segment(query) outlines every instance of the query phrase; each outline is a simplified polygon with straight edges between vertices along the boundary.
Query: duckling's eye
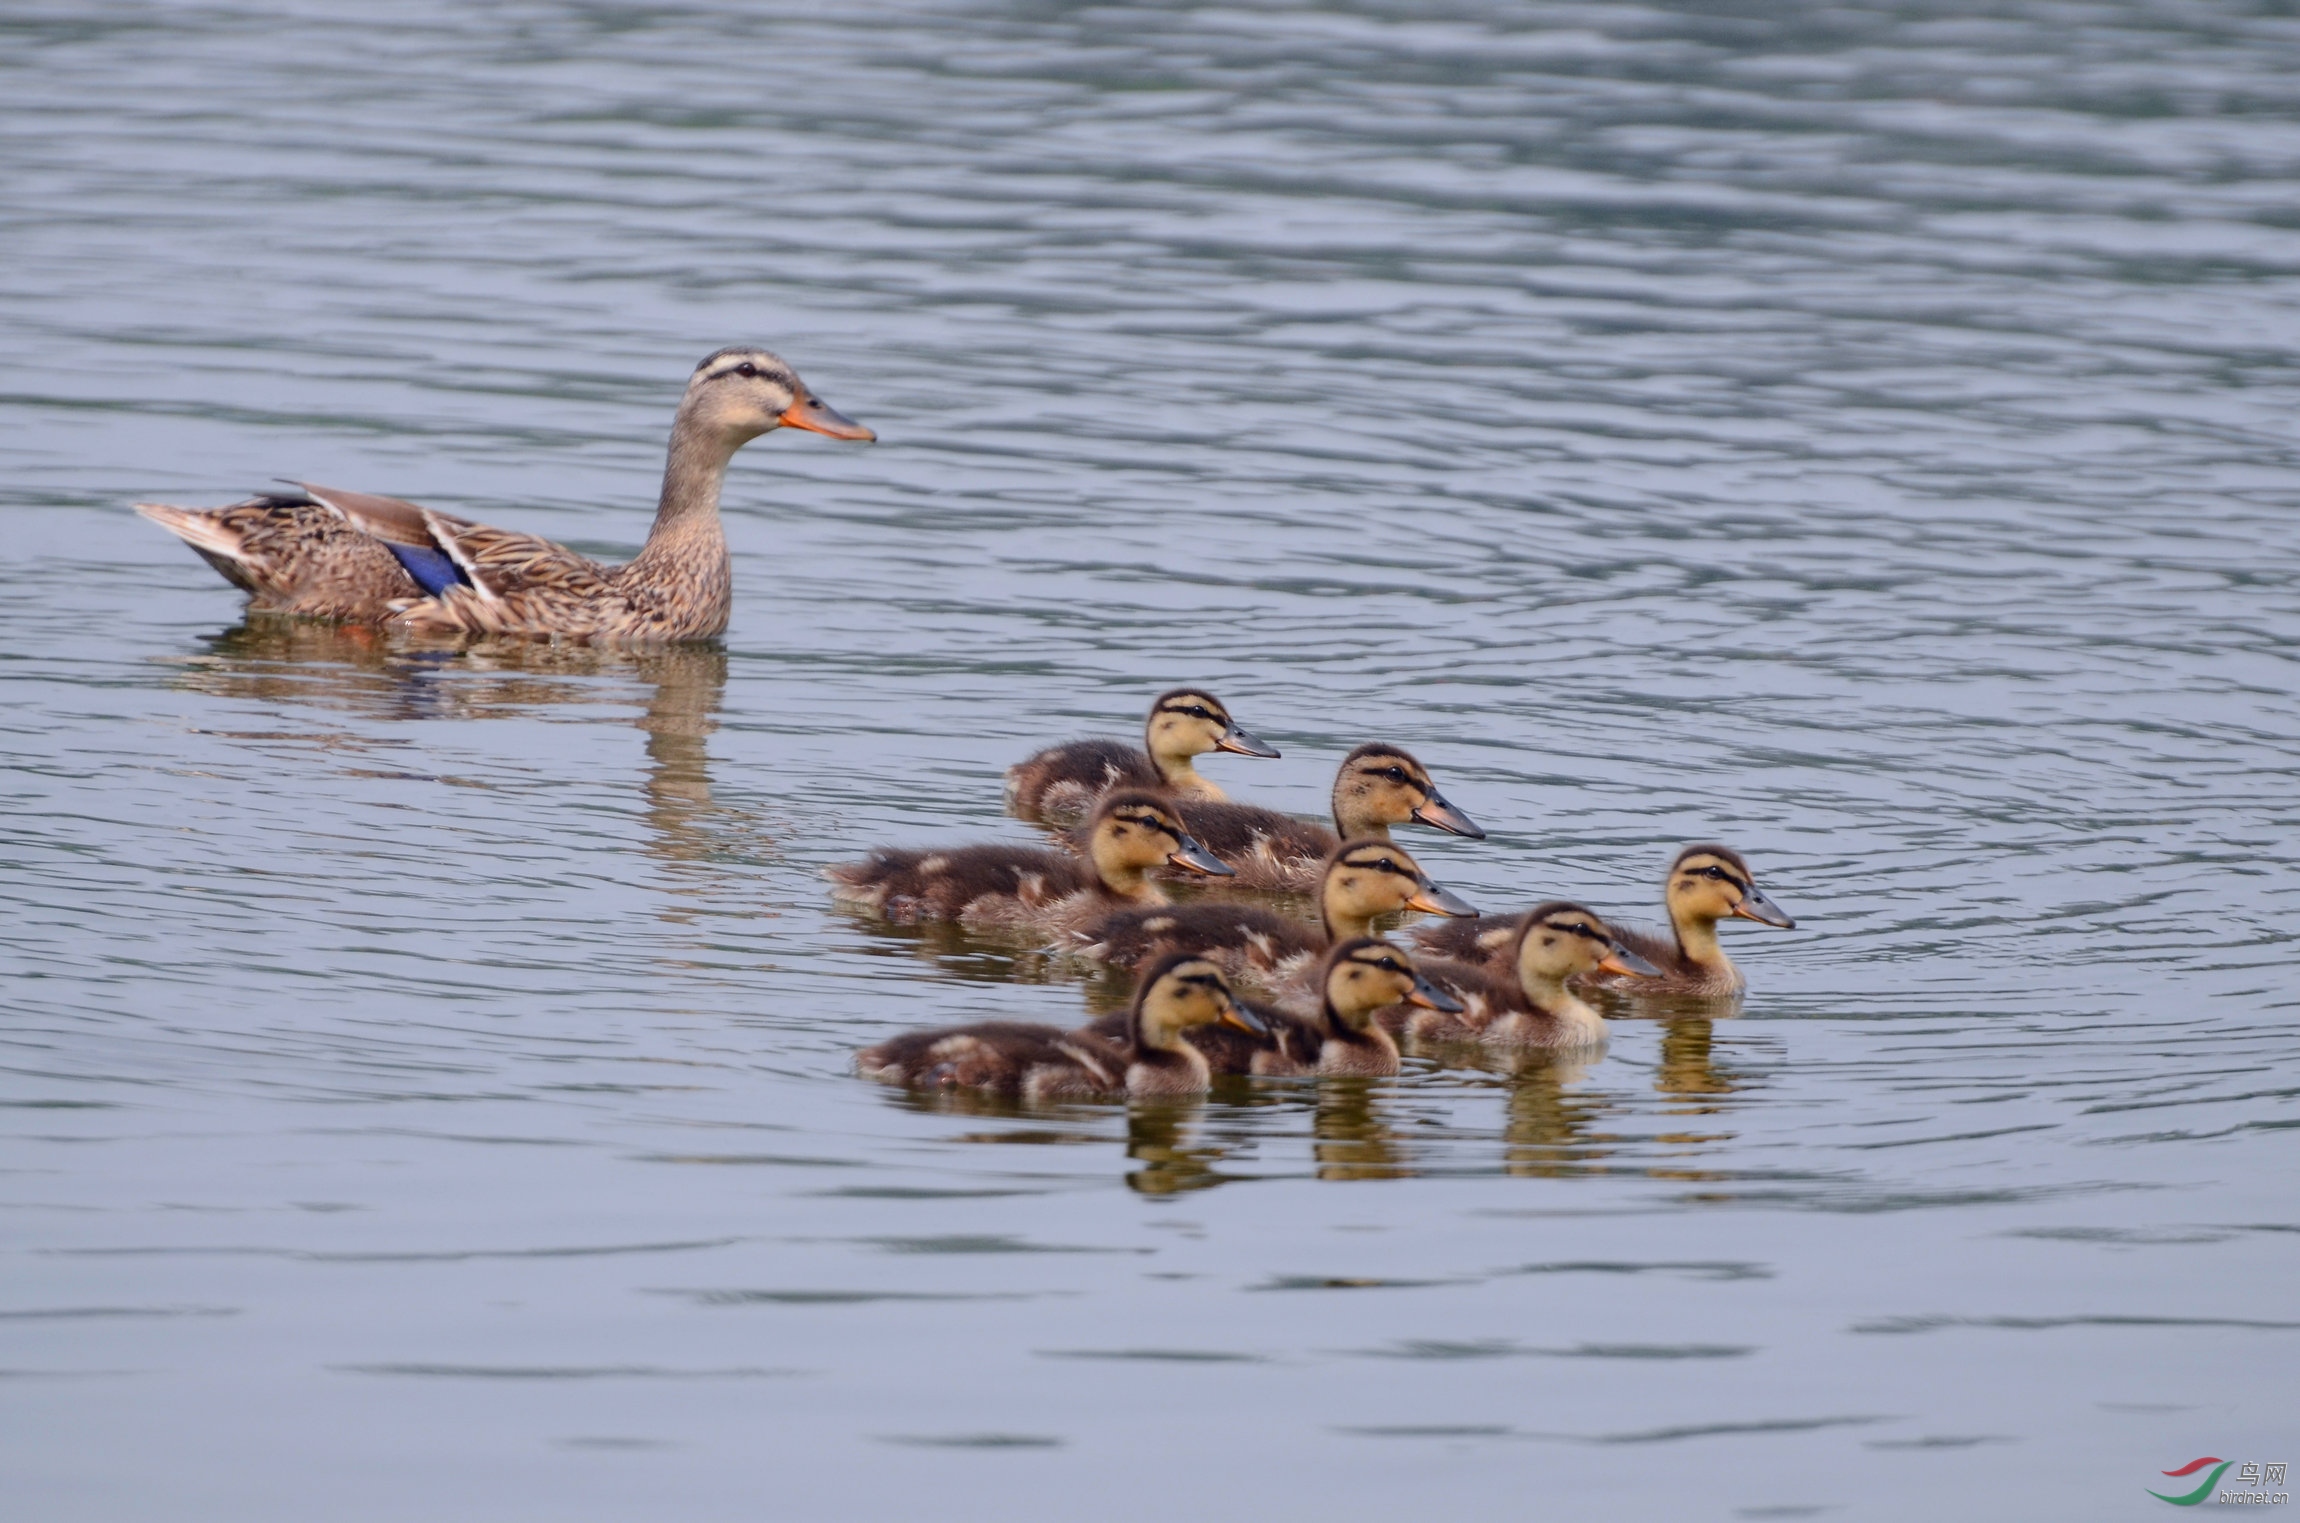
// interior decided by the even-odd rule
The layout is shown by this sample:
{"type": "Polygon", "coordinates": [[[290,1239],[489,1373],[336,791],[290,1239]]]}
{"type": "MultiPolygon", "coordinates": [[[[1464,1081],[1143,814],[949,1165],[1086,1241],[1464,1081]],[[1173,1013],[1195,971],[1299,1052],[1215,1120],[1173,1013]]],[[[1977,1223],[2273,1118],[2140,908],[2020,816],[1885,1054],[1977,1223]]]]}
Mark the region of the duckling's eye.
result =
{"type": "Polygon", "coordinates": [[[759,372],[755,364],[744,362],[737,366],[734,373],[747,378],[756,378],[759,372]]]}
{"type": "Polygon", "coordinates": [[[1405,782],[1407,779],[1403,769],[1393,766],[1383,770],[1380,775],[1393,782],[1405,782]]]}

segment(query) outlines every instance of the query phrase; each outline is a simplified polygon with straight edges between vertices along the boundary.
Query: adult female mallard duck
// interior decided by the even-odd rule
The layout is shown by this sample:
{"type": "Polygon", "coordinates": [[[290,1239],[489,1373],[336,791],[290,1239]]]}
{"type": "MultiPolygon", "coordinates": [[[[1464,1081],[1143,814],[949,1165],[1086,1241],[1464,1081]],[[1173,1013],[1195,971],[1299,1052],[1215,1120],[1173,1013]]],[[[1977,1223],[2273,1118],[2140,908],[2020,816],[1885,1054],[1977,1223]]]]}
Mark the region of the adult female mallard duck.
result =
{"type": "Polygon", "coordinates": [[[1390,840],[1390,826],[1414,823],[1477,840],[1486,833],[1439,793],[1425,768],[1401,747],[1373,742],[1350,752],[1338,770],[1332,793],[1333,829],[1268,809],[1225,801],[1179,798],[1176,804],[1195,839],[1234,868],[1240,886],[1308,893],[1318,889],[1326,861],[1344,840],[1390,840]]]}
{"type": "Polygon", "coordinates": [[[1535,907],[1522,918],[1504,949],[1507,973],[1490,965],[1424,964],[1424,977],[1455,996],[1456,1009],[1394,1007],[1383,1018],[1415,1040],[1469,1042],[1497,1047],[1555,1049],[1598,1045],[1607,1039],[1604,1018],[1567,989],[1567,979],[1601,970],[1624,977],[1651,978],[1661,970],[1624,945],[1602,919],[1583,906],[1558,900],[1535,907]]]}
{"type": "Polygon", "coordinates": [[[1234,978],[1250,977],[1274,985],[1296,977],[1334,942],[1370,935],[1376,917],[1408,909],[1450,916],[1474,916],[1474,908],[1434,882],[1402,848],[1388,841],[1356,841],[1337,849],[1327,861],[1319,890],[1320,923],[1316,926],[1257,905],[1207,899],[1177,906],[1121,909],[1080,925],[1073,935],[1081,956],[1132,966],[1172,951],[1192,951],[1214,958],[1234,978]]]}
{"type": "MultiPolygon", "coordinates": [[[[1407,954],[1378,938],[1354,937],[1334,944],[1319,961],[1316,979],[1321,998],[1315,1008],[1300,1015],[1242,999],[1239,1003],[1267,1029],[1258,1034],[1233,1027],[1201,1027],[1191,1032],[1188,1040],[1206,1054],[1214,1073],[1271,1076],[1309,1075],[1381,1077],[1398,1073],[1401,1059],[1394,1037],[1377,1021],[1377,1013],[1393,1007],[1419,1007],[1435,1012],[1460,1012],[1460,1002],[1419,974],[1407,954]]],[[[1088,1029],[1113,1039],[1121,1033],[1123,1017],[1112,1016],[1088,1029]]]]}
{"type": "Polygon", "coordinates": [[[1106,796],[1084,828],[1078,852],[996,844],[952,848],[878,849],[867,860],[827,868],[835,901],[870,909],[894,921],[951,920],[979,926],[1038,926],[1054,931],[1067,930],[1125,908],[1159,908],[1168,902],[1149,872],[1167,866],[1209,876],[1228,876],[1230,870],[1191,840],[1165,799],[1126,789],[1106,796]]]}
{"type": "Polygon", "coordinates": [[[1080,740],[1048,748],[1009,768],[1004,777],[1008,811],[1022,818],[1060,823],[1084,816],[1099,795],[1114,787],[1170,792],[1177,797],[1223,800],[1221,789],[1194,770],[1194,757],[1217,751],[1276,759],[1281,753],[1238,728],[1219,699],[1197,688],[1176,688],[1158,696],[1150,707],[1140,750],[1115,739],[1080,740]]]}
{"type": "Polygon", "coordinates": [[[731,566],[719,513],[719,493],[730,458],[745,442],[780,427],[800,428],[845,440],[869,441],[876,435],[817,399],[786,363],[764,349],[724,348],[697,366],[674,420],[656,521],[640,554],[625,566],[607,567],[540,537],[478,525],[398,499],[298,483],[301,492],[266,494],[211,511],[140,502],[134,510],[182,538],[250,599],[249,609],[433,633],[487,634],[603,642],[704,640],[725,631],[731,602],[731,566]]]}
{"type": "MultiPolygon", "coordinates": [[[[1595,974],[1584,982],[1637,994],[1711,996],[1737,996],[1745,987],[1745,978],[1726,955],[1716,934],[1719,920],[1744,918],[1775,928],[1793,929],[1796,923],[1758,889],[1748,865],[1738,853],[1716,844],[1685,847],[1674,860],[1664,890],[1671,931],[1667,937],[1626,927],[1615,932],[1622,945],[1660,969],[1657,976],[1632,979],[1595,974]]],[[[1435,954],[1471,962],[1506,965],[1512,928],[1489,919],[1416,930],[1416,944],[1435,954]]]]}
{"type": "Polygon", "coordinates": [[[916,1088],[981,1090],[1035,1103],[1068,1100],[1186,1096],[1207,1090],[1211,1071],[1206,1055],[1184,1038],[1195,1029],[1223,1023],[1255,1036],[1263,1033],[1259,1017],[1239,1006],[1219,969],[1206,960],[1179,954],[1164,959],[1147,973],[1120,1028],[1113,1036],[1021,1022],[998,1022],[906,1034],[860,1052],[856,1068],[865,1077],[916,1088]]]}

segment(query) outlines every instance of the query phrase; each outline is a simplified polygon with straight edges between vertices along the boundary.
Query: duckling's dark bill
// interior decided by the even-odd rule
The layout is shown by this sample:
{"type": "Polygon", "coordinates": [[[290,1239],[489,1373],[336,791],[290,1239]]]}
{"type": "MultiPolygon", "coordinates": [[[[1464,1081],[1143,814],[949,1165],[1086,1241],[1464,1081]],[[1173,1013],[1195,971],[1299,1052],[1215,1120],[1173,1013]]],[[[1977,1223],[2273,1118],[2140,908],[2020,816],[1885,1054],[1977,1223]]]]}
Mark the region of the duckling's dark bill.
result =
{"type": "Polygon", "coordinates": [[[1597,967],[1603,971],[1645,977],[1662,977],[1663,970],[1644,957],[1624,946],[1616,943],[1597,967]]]}
{"type": "Polygon", "coordinates": [[[859,442],[871,442],[876,440],[875,431],[846,417],[820,399],[810,395],[803,395],[778,417],[782,425],[816,432],[836,439],[859,442]]]}
{"type": "Polygon", "coordinates": [[[1458,918],[1477,917],[1479,911],[1455,894],[1434,883],[1424,883],[1407,902],[1407,908],[1458,918]]]}
{"type": "Polygon", "coordinates": [[[1412,817],[1418,823],[1465,838],[1483,840],[1487,833],[1467,817],[1463,812],[1439,795],[1433,792],[1427,800],[1413,810],[1412,817]]]}
{"type": "Polygon", "coordinates": [[[1759,890],[1752,886],[1744,897],[1732,910],[1733,917],[1749,919],[1775,928],[1795,929],[1795,921],[1775,905],[1759,890]]]}
{"type": "Polygon", "coordinates": [[[1216,741],[1216,750],[1269,759],[1279,758],[1282,753],[1251,735],[1233,726],[1216,741]]]}
{"type": "Polygon", "coordinates": [[[1428,978],[1417,973],[1413,991],[1408,995],[1407,1003],[1449,1014],[1460,1014],[1465,1008],[1461,1001],[1431,982],[1428,978]]]}
{"type": "Polygon", "coordinates": [[[1221,1023],[1230,1025],[1254,1035],[1265,1036],[1270,1035],[1270,1028],[1255,1012],[1232,1002],[1221,1017],[1221,1023]]]}
{"type": "Polygon", "coordinates": [[[1208,876],[1228,877],[1235,875],[1232,868],[1213,855],[1192,838],[1184,837],[1168,859],[1170,866],[1208,876]]]}

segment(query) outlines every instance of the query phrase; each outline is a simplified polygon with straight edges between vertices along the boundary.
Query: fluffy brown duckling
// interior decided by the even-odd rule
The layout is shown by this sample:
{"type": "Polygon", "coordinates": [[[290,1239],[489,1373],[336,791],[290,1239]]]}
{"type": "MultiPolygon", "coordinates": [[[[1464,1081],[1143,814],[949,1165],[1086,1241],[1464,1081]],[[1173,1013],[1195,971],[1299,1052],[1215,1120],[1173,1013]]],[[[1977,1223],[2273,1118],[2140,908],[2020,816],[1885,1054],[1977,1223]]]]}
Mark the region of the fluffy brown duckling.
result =
{"type": "Polygon", "coordinates": [[[1555,900],[1527,912],[1505,946],[1507,973],[1490,965],[1451,964],[1424,972],[1434,982],[1452,985],[1457,1010],[1398,1008],[1384,1017],[1414,1040],[1441,1042],[1475,1042],[1495,1047],[1556,1049],[1600,1045],[1607,1037],[1604,1018],[1567,988],[1567,979],[1600,971],[1627,977],[1652,978],[1661,970],[1624,945],[1602,919],[1583,906],[1555,900]]]}
{"type": "Polygon", "coordinates": [[[1140,791],[1126,790],[1105,796],[1086,826],[1077,852],[996,844],[939,849],[880,848],[864,861],[827,868],[835,901],[873,910],[893,921],[952,920],[979,926],[1040,926],[1058,932],[1100,919],[1119,909],[1164,907],[1167,898],[1149,873],[1166,866],[1208,876],[1229,876],[1230,870],[1192,841],[1168,801],[1140,791]]]}
{"type": "Polygon", "coordinates": [[[1194,688],[1176,688],[1154,699],[1146,719],[1142,749],[1114,739],[1087,739],[1048,748],[1009,768],[1004,777],[1008,811],[1022,818],[1059,823],[1086,816],[1099,796],[1113,787],[1170,792],[1174,796],[1219,801],[1226,795],[1194,769],[1195,757],[1220,751],[1274,759],[1281,753],[1238,728],[1224,705],[1210,694],[1194,688]]]}
{"type": "Polygon", "coordinates": [[[1110,1034],[1020,1022],[995,1022],[910,1033],[861,1051],[856,1068],[866,1078],[922,1089],[970,1089],[1031,1102],[1192,1095],[1207,1090],[1212,1072],[1206,1055],[1185,1038],[1197,1029],[1224,1024],[1256,1038],[1266,1034],[1259,1017],[1239,1006],[1220,970],[1208,960],[1178,954],[1161,960],[1145,977],[1130,1009],[1110,1034]]]}
{"type": "Polygon", "coordinates": [[[1338,770],[1332,793],[1333,829],[1268,809],[1224,801],[1178,798],[1177,804],[1195,839],[1234,868],[1240,886],[1308,893],[1318,888],[1326,861],[1344,840],[1389,840],[1391,825],[1420,824],[1470,839],[1482,839],[1486,833],[1440,794],[1425,768],[1401,747],[1373,742],[1350,752],[1338,770]]]}
{"type": "Polygon", "coordinates": [[[1194,951],[1215,959],[1235,978],[1251,976],[1272,984],[1297,973],[1335,942],[1370,935],[1377,917],[1409,909],[1450,916],[1475,915],[1474,908],[1434,882],[1404,849],[1388,841],[1355,841],[1337,849],[1326,862],[1319,891],[1320,924],[1315,926],[1262,906],[1210,899],[1160,908],[1123,908],[1082,926],[1075,934],[1081,956],[1132,966],[1174,950],[1194,951]]]}
{"type": "MultiPolygon", "coordinates": [[[[1459,1001],[1421,977],[1405,952],[1376,937],[1353,937],[1335,944],[1319,961],[1317,983],[1323,994],[1317,1007],[1300,1015],[1242,999],[1239,1003],[1267,1028],[1255,1034],[1234,1026],[1198,1027],[1188,1035],[1218,1074],[1270,1076],[1388,1076],[1399,1072],[1400,1056],[1394,1037],[1377,1022],[1376,1013],[1392,1007],[1416,1006],[1436,1011],[1461,1011],[1459,1001]]],[[[1119,1013],[1099,1020],[1087,1029],[1108,1040],[1121,1039],[1128,1016],[1119,1013]]]]}
{"type": "MultiPolygon", "coordinates": [[[[1738,995],[1746,981],[1722,949],[1716,929],[1721,919],[1739,918],[1778,928],[1793,929],[1796,923],[1759,889],[1747,864],[1740,854],[1718,844],[1685,847],[1673,862],[1664,891],[1672,934],[1664,936],[1631,928],[1616,928],[1617,939],[1661,970],[1657,976],[1626,979],[1614,974],[1593,974],[1586,983],[1636,994],[1712,996],[1738,995]]],[[[1513,927],[1490,918],[1416,929],[1415,940],[1427,952],[1467,962],[1506,965],[1513,927]]]]}

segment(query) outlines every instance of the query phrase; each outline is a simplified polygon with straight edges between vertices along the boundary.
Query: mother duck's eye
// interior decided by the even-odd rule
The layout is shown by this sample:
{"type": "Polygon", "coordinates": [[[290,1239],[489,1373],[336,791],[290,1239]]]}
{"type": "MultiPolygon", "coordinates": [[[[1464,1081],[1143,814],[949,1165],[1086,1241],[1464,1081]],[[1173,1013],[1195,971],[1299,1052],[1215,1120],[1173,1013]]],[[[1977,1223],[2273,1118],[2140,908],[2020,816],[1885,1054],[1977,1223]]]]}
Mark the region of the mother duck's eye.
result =
{"type": "Polygon", "coordinates": [[[759,373],[756,366],[748,361],[737,366],[735,373],[746,378],[756,378],[759,373]]]}

